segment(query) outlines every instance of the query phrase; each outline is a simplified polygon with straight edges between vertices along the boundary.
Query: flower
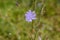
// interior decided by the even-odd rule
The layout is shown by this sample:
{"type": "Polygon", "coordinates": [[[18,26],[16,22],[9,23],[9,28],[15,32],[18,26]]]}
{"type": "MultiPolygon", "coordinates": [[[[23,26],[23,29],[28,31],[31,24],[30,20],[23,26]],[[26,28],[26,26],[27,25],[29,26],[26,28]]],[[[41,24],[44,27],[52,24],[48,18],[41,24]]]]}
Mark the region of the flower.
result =
{"type": "Polygon", "coordinates": [[[26,21],[29,22],[33,22],[31,21],[36,19],[36,15],[35,11],[33,11],[29,10],[25,15],[26,21]]]}

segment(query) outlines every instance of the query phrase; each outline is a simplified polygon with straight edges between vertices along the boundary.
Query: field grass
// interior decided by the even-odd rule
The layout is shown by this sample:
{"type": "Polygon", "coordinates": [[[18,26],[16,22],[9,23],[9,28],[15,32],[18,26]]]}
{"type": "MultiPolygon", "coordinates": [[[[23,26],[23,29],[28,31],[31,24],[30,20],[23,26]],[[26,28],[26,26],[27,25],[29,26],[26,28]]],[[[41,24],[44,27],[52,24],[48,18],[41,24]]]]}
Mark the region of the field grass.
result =
{"type": "Polygon", "coordinates": [[[60,0],[0,0],[0,40],[41,40],[39,39],[44,40],[60,40],[60,0]],[[28,10],[31,10],[36,12],[36,18],[38,19],[31,21],[33,22],[27,22],[25,18],[25,15],[28,10]]]}

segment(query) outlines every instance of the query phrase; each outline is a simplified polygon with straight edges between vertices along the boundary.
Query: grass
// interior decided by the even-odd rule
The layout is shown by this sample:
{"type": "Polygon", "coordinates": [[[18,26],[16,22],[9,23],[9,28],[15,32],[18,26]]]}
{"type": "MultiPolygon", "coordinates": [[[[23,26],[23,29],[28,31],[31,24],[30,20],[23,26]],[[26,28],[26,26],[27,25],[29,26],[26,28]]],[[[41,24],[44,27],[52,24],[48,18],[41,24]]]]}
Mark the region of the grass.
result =
{"type": "Polygon", "coordinates": [[[60,4],[58,0],[48,0],[44,1],[40,0],[34,0],[36,1],[32,0],[0,0],[0,40],[38,40],[39,35],[42,39],[43,40],[60,40],[60,4]],[[25,13],[29,10],[34,10],[35,11],[37,16],[36,15],[37,19],[33,21],[33,29],[32,26],[32,22],[28,23],[27,21],[26,23],[25,17],[25,13]]]}

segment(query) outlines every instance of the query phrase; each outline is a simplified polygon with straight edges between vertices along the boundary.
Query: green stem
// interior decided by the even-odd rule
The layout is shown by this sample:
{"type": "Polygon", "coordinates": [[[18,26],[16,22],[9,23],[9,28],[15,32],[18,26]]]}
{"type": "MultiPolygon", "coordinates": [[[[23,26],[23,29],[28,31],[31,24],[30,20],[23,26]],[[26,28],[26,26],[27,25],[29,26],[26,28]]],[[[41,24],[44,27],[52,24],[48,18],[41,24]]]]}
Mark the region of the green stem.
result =
{"type": "MultiPolygon", "coordinates": [[[[32,21],[32,31],[34,28],[34,24],[33,26],[34,21],[32,21]]],[[[32,38],[33,39],[31,40],[35,40],[36,36],[37,31],[34,35],[34,39],[32,38]]],[[[33,33],[32,32],[32,34],[33,34],[33,33]]]]}
{"type": "MultiPolygon", "coordinates": [[[[32,32],[34,28],[33,25],[33,19],[32,22],[32,30],[31,28],[32,32]]],[[[31,39],[33,40],[33,38],[31,39]]],[[[33,32],[32,33],[33,35],[33,32]]]]}

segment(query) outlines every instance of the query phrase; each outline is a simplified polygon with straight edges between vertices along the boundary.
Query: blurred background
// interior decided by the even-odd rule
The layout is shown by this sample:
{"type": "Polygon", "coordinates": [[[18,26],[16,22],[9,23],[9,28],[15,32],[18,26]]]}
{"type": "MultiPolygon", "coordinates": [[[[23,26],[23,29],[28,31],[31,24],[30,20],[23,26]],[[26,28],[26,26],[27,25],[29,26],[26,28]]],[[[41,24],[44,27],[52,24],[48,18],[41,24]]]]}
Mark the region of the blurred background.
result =
{"type": "Polygon", "coordinates": [[[60,0],[0,0],[0,40],[60,40],[60,0]],[[30,22],[31,23],[26,22],[25,17],[25,15],[28,10],[31,10],[36,12],[36,17],[37,19],[33,21],[33,24],[30,22]],[[32,25],[33,25],[33,29],[32,30],[32,25]]]}

